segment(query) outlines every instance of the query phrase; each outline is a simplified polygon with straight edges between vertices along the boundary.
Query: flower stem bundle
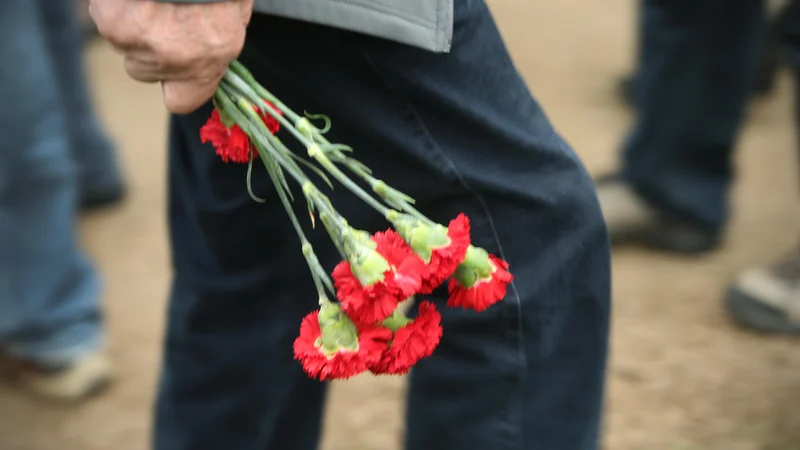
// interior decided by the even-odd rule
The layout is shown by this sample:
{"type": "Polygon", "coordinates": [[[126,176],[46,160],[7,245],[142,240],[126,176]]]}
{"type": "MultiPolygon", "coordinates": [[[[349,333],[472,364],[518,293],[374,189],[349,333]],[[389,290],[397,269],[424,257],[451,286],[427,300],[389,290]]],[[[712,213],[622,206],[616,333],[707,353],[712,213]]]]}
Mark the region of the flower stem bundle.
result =
{"type": "Polygon", "coordinates": [[[410,319],[398,305],[415,296],[429,294],[447,281],[449,295],[447,306],[482,311],[503,299],[512,277],[505,261],[481,248],[471,245],[469,219],[461,213],[446,225],[434,222],[414,208],[414,200],[374,176],[371,170],[352,156],[352,149],[345,145],[330,142],[324,137],[331,125],[330,119],[321,115],[298,115],[258,83],[245,67],[234,61],[214,94],[214,111],[200,132],[201,141],[212,144],[223,162],[248,164],[246,189],[255,202],[265,202],[252,191],[251,178],[254,163],[260,162],[266,170],[296,232],[317,293],[320,307],[301,320],[299,337],[294,341],[294,354],[310,377],[322,380],[347,378],[368,371],[377,374],[405,374],[418,360],[432,355],[442,336],[441,315],[431,301],[419,301],[416,317],[410,319]],[[343,186],[392,224],[390,228],[373,233],[353,228],[310,177],[311,172],[332,189],[334,181],[343,186]],[[291,184],[299,184],[313,228],[319,219],[342,258],[330,275],[321,265],[292,206],[291,184]],[[279,130],[305,148],[306,158],[290,150],[278,136],[279,130]],[[322,128],[315,126],[312,120],[324,123],[322,128]]]}

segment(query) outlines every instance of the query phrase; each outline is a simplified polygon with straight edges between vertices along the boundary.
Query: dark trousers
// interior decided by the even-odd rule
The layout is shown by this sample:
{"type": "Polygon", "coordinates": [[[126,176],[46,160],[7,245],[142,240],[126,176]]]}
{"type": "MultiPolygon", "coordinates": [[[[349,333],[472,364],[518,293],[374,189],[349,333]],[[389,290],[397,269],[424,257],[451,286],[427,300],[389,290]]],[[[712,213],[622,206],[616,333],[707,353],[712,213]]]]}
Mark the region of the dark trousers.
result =
{"type": "Polygon", "coordinates": [[[644,0],[640,11],[642,24],[636,99],[636,123],[624,146],[622,175],[642,196],[666,214],[714,231],[722,229],[728,217],[728,191],[733,176],[732,153],[754,77],[764,28],[764,11],[762,0],[644,0]]]}
{"type": "MultiPolygon", "coordinates": [[[[471,217],[473,242],[507,259],[516,278],[505,300],[482,314],[443,308],[444,293],[432,296],[442,309],[444,336],[435,354],[417,365],[410,378],[405,448],[417,450],[519,449],[590,450],[597,449],[609,326],[609,251],[606,232],[591,181],[576,156],[553,129],[513,65],[485,3],[474,1],[456,1],[453,49],[451,54],[435,54],[387,41],[310,24],[256,15],[241,59],[264,85],[297,110],[329,114],[334,124],[329,139],[353,145],[357,157],[388,183],[416,198],[419,209],[442,223],[463,211],[471,217]]],[[[169,215],[175,273],[155,429],[156,450],[308,450],[317,448],[326,383],[309,380],[293,357],[291,348],[302,316],[316,308],[317,298],[296,237],[263,170],[255,170],[254,189],[267,203],[254,203],[245,190],[245,165],[224,165],[198,137],[198,130],[211,111],[209,106],[191,115],[171,118],[169,215]]],[[[335,206],[357,227],[373,231],[386,228],[388,223],[341,187],[330,193],[335,206]]],[[[338,256],[320,228],[310,233],[322,263],[332,269],[338,256]]],[[[305,217],[304,200],[297,199],[298,216],[305,217]]]]}

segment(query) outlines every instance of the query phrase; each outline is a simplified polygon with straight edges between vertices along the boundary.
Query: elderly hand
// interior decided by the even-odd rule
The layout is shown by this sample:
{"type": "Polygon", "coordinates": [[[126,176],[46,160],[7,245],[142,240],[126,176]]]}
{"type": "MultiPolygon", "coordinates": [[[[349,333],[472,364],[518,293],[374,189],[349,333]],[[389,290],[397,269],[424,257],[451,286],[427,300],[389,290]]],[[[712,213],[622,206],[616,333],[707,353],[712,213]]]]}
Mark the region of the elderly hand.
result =
{"type": "Polygon", "coordinates": [[[114,47],[125,55],[125,69],[132,78],[144,82],[161,82],[164,103],[171,112],[182,114],[195,110],[211,98],[229,63],[239,55],[244,44],[245,30],[252,14],[253,0],[230,0],[218,2],[194,3],[161,3],[150,0],[90,0],[90,13],[100,32],[114,47]]]}

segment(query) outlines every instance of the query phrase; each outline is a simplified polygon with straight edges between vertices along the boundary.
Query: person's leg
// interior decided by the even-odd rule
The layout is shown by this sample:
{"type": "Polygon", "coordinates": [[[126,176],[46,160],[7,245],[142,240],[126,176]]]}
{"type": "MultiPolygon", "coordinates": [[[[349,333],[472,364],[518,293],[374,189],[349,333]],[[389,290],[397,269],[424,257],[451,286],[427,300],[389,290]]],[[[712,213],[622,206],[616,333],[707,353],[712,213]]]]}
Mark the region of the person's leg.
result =
{"type": "MultiPolygon", "coordinates": [[[[210,105],[188,116],[173,116],[170,123],[169,214],[171,242],[175,274],[170,301],[161,380],[155,413],[154,450],[242,450],[315,449],[319,437],[325,384],[307,379],[299,364],[293,360],[292,344],[303,316],[315,308],[318,300],[293,229],[260,165],[254,168],[253,181],[255,191],[269,202],[258,205],[247,194],[245,182],[246,165],[223,164],[208,145],[201,144],[198,131],[211,113],[210,105]]],[[[252,66],[253,72],[263,80],[263,68],[252,66]]],[[[284,100],[297,103],[291,95],[284,100]]]]}
{"type": "Polygon", "coordinates": [[[84,40],[77,14],[77,7],[74,0],[36,0],[40,5],[44,23],[45,38],[51,55],[58,85],[58,93],[61,98],[73,155],[79,171],[79,201],[81,206],[87,208],[105,206],[119,201],[124,196],[124,185],[114,146],[96,115],[90,96],[84,64],[84,40]]]}
{"type": "Polygon", "coordinates": [[[635,105],[635,100],[637,85],[636,78],[640,68],[641,60],[639,56],[641,53],[642,39],[644,24],[644,0],[640,0],[636,2],[635,27],[636,31],[635,36],[636,47],[633,70],[629,73],[620,77],[617,82],[617,93],[622,102],[629,106],[635,105]]]}
{"type": "Polygon", "coordinates": [[[644,14],[645,21],[638,89],[636,122],[624,146],[621,177],[601,181],[600,198],[613,240],[627,240],[672,250],[689,252],[709,250],[716,245],[728,217],[727,195],[733,174],[731,157],[738,128],[742,120],[763,21],[763,6],[761,0],[745,0],[733,2],[722,0],[646,0],[644,14]]]}
{"type": "MultiPolygon", "coordinates": [[[[753,84],[753,89],[754,93],[761,96],[773,93],[779,70],[783,64],[783,48],[782,35],[788,18],[791,14],[790,9],[787,5],[780,5],[781,9],[774,13],[768,22],[767,28],[761,40],[760,52],[758,55],[758,63],[753,84]]],[[[790,4],[796,0],[793,0],[787,3],[790,4]]]]}
{"type": "MultiPolygon", "coordinates": [[[[412,372],[407,410],[406,449],[587,450],[598,449],[609,314],[609,252],[608,239],[591,182],[575,154],[556,133],[514,67],[487,6],[481,1],[457,2],[452,54],[433,55],[375,40],[364,46],[365,57],[382,83],[386,104],[407,114],[407,131],[395,134],[398,140],[407,135],[406,152],[418,151],[445,178],[413,192],[422,209],[441,221],[464,210],[472,219],[472,241],[507,260],[516,279],[505,300],[482,314],[450,309],[442,311],[444,335],[434,356],[420,362],[412,372]],[[414,128],[423,132],[412,139],[414,128]]],[[[422,177],[406,174],[408,189],[422,177]]],[[[446,292],[435,298],[442,303],[446,292]]]]}
{"type": "MultiPolygon", "coordinates": [[[[766,31],[760,40],[761,43],[757,57],[756,73],[750,95],[765,96],[772,93],[779,69],[781,65],[782,53],[781,33],[785,22],[784,8],[777,12],[774,18],[769,21],[766,31]]],[[[628,74],[623,76],[618,80],[617,91],[620,99],[627,105],[635,106],[636,84],[637,69],[628,74]]],[[[639,28],[643,25],[644,20],[639,20],[639,28]]],[[[637,17],[641,17],[640,13],[637,17]]]]}
{"type": "MultiPolygon", "coordinates": [[[[357,157],[388,183],[417,198],[419,209],[442,222],[463,211],[471,217],[474,242],[506,257],[516,278],[506,301],[480,314],[443,308],[441,292],[434,297],[443,311],[444,338],[435,355],[415,368],[409,397],[407,449],[531,449],[588,450],[597,448],[609,319],[609,253],[607,236],[591,182],[573,151],[558,137],[513,66],[485,4],[478,1],[456,1],[453,49],[450,54],[435,54],[391,42],[319,26],[259,15],[254,17],[241,60],[263,84],[294,109],[330,115],[334,125],[329,138],[354,146],[357,157]]],[[[253,202],[245,190],[246,167],[221,163],[211,147],[199,143],[198,130],[211,111],[208,107],[189,116],[173,118],[170,179],[170,212],[176,280],[174,284],[154,439],[156,450],[227,450],[316,449],[325,384],[307,380],[290,349],[302,316],[316,307],[316,296],[293,232],[262,169],[255,171],[255,193],[267,199],[266,205],[253,202]]],[[[357,227],[373,231],[387,227],[386,221],[341,188],[330,194],[335,206],[357,227]]],[[[323,231],[313,231],[314,245],[325,267],[332,268],[338,258],[323,231]]]]}
{"type": "MultiPolygon", "coordinates": [[[[744,326],[761,332],[800,335],[800,246],[769,265],[750,269],[741,274],[727,290],[725,300],[727,310],[735,320],[744,326]]],[[[795,85],[795,123],[800,139],[800,1],[794,0],[783,12],[782,38],[785,46],[786,64],[794,71],[795,85]]],[[[800,169],[797,178],[800,180],[800,169]]]]}
{"type": "Polygon", "coordinates": [[[99,279],[91,264],[78,247],[75,227],[76,173],[71,157],[56,85],[39,18],[38,3],[25,0],[3,1],[0,11],[0,95],[12,107],[0,110],[0,129],[5,130],[0,138],[0,351],[20,361],[20,381],[39,393],[52,397],[72,400],[83,396],[107,380],[107,366],[97,353],[103,341],[99,305],[99,279]]]}

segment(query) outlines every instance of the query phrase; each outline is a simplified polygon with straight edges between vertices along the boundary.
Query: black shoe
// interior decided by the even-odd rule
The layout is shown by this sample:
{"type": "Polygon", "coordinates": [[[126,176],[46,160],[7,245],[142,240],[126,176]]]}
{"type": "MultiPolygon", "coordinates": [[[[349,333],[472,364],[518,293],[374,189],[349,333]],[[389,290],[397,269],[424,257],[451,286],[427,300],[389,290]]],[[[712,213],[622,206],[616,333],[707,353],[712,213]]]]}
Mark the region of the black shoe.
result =
{"type": "Polygon", "coordinates": [[[607,177],[597,181],[597,192],[612,244],[617,246],[628,245],[641,246],[664,251],[690,255],[702,254],[717,249],[720,244],[720,233],[689,223],[668,218],[642,200],[620,177],[607,177]]]}
{"type": "Polygon", "coordinates": [[[107,208],[118,204],[124,200],[126,195],[126,189],[121,185],[113,188],[93,191],[88,190],[81,193],[81,196],[79,205],[81,212],[88,212],[107,208]]]}

